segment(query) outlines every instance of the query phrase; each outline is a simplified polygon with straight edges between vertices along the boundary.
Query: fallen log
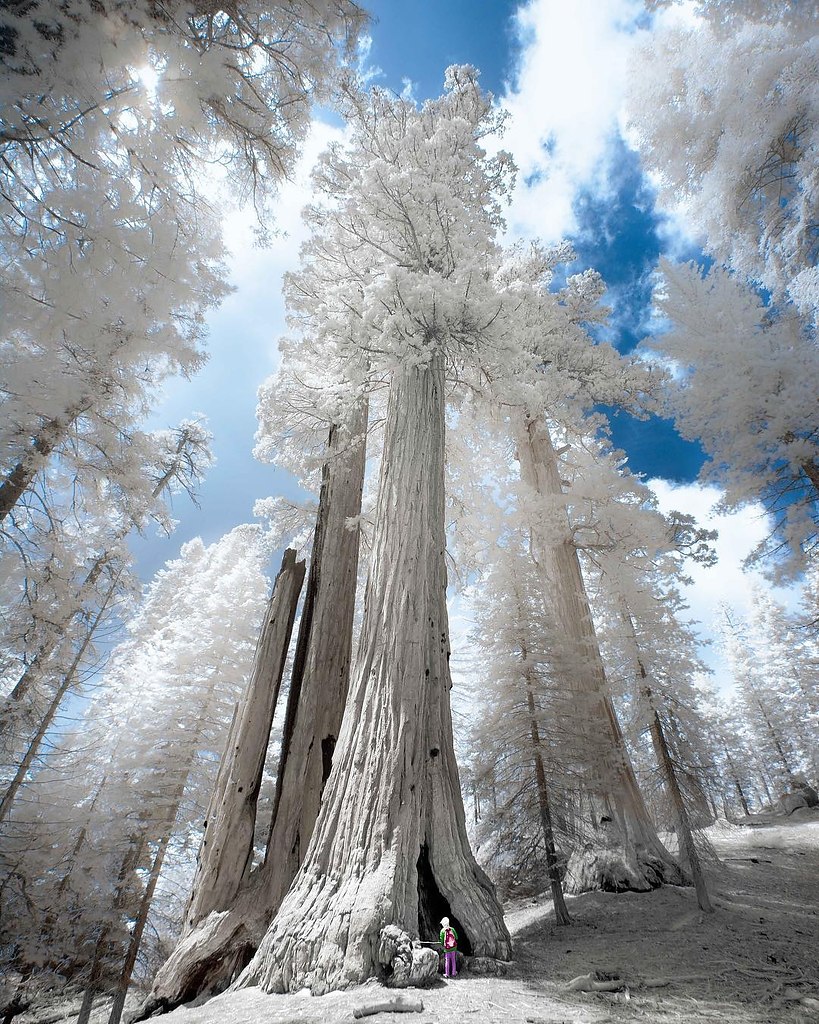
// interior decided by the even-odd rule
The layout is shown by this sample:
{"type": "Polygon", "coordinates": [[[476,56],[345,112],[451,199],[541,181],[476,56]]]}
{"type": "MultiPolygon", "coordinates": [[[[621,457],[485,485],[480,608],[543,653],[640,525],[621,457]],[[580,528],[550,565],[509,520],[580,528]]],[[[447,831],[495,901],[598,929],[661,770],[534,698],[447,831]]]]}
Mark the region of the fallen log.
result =
{"type": "Polygon", "coordinates": [[[401,995],[353,1008],[353,1015],[356,1019],[384,1012],[404,1013],[409,1012],[423,1012],[425,1004],[419,999],[401,995]]]}
{"type": "Polygon", "coordinates": [[[601,980],[596,971],[592,973],[574,978],[564,986],[565,990],[570,991],[603,992],[607,992],[620,991],[626,987],[626,982],[618,978],[608,978],[601,980]]]}

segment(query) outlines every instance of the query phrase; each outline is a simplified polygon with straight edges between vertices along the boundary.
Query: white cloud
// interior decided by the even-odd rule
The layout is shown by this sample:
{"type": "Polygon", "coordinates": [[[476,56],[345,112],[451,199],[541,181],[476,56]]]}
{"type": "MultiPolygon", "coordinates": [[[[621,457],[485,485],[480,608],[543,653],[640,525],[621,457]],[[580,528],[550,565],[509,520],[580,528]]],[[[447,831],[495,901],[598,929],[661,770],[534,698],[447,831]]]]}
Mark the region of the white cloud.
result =
{"type": "Polygon", "coordinates": [[[698,622],[697,630],[703,639],[712,641],[711,647],[702,648],[702,658],[715,673],[709,682],[721,690],[733,688],[731,673],[718,646],[720,605],[727,602],[743,616],[750,612],[752,591],[755,586],[770,591],[776,600],[796,611],[801,589],[772,587],[760,572],[743,570],[743,561],[768,532],[769,526],[765,512],[760,505],[750,505],[735,513],[721,514],[714,510],[722,495],[718,488],[696,484],[676,485],[664,479],[653,479],[646,482],[657,497],[662,512],[676,510],[693,515],[701,527],[720,531],[715,545],[718,557],[717,564],[710,568],[694,563],[687,565],[687,571],[693,582],[682,591],[690,607],[689,617],[698,622]]]}
{"type": "Polygon", "coordinates": [[[642,0],[572,0],[532,0],[517,13],[517,29],[522,49],[515,79],[500,103],[512,113],[503,145],[512,152],[521,171],[517,191],[508,219],[512,235],[536,234],[547,240],[556,240],[574,229],[572,203],[579,188],[585,185],[604,187],[607,149],[617,129],[625,91],[627,59],[634,42],[633,24],[643,12],[642,0]]]}

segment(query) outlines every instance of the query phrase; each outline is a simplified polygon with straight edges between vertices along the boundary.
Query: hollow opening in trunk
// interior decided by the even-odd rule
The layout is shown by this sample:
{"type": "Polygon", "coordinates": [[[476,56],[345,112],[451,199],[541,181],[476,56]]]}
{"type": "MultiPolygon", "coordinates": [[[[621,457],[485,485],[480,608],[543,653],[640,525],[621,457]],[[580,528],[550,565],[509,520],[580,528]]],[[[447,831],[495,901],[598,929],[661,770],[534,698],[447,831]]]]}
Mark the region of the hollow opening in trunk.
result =
{"type": "Polygon", "coordinates": [[[441,928],[440,920],[444,917],[448,917],[451,925],[456,931],[458,938],[458,950],[467,956],[473,954],[470,939],[461,923],[453,914],[448,901],[438,886],[430,863],[428,846],[425,841],[421,846],[417,865],[418,887],[418,925],[419,937],[422,941],[435,942],[439,940],[441,928]]]}
{"type": "Polygon", "coordinates": [[[336,743],[336,737],[331,734],[322,739],[321,743],[322,755],[322,790],[331,772],[333,755],[336,743]]]}

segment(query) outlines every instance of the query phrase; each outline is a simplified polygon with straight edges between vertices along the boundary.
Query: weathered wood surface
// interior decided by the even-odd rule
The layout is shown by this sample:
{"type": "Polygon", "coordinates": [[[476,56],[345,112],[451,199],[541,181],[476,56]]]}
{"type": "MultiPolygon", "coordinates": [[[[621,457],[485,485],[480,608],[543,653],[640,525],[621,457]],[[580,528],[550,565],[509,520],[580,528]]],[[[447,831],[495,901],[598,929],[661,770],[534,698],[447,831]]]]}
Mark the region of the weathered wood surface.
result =
{"type": "Polygon", "coordinates": [[[394,1013],[423,1012],[424,1006],[422,999],[401,996],[361,1005],[353,1009],[353,1016],[357,1019],[381,1013],[394,1013]]]}
{"type": "Polygon", "coordinates": [[[234,721],[217,784],[216,799],[209,810],[186,920],[188,931],[212,912],[228,909],[250,873],[258,796],[271,727],[305,570],[305,562],[296,560],[296,553],[290,548],[285,553],[266,611],[245,696],[234,721]]]}
{"type": "Polygon", "coordinates": [[[265,894],[272,919],[305,856],[318,813],[342,721],[350,677],[360,535],[356,519],[360,516],[366,457],[367,403],[356,408],[346,423],[332,426],[328,443],[328,457],[324,467],[316,527],[286,713],[272,819],[263,869],[265,894]]]}
{"type": "MultiPolygon", "coordinates": [[[[141,1018],[159,1009],[170,1009],[202,993],[222,990],[258,947],[305,853],[318,810],[325,776],[323,739],[338,736],[348,687],[357,576],[359,528],[349,529],[348,521],[360,515],[364,472],[367,406],[358,407],[346,425],[331,429],[320,497],[309,578],[304,600],[284,727],[275,803],[265,861],[242,884],[230,907],[218,915],[210,914],[190,929],[155,978],[151,994],[139,1013],[141,1018]]],[[[211,806],[219,807],[227,785],[227,761],[222,763],[211,806]]]]}

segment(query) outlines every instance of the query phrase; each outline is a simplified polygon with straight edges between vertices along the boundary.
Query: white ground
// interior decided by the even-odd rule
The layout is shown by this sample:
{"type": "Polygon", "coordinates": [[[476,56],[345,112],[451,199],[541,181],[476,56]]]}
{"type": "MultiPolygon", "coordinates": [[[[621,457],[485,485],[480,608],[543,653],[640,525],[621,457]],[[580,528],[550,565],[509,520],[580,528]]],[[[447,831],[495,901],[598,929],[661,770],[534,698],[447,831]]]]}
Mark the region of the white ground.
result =
{"type": "MultiPolygon", "coordinates": [[[[707,834],[721,860],[707,868],[715,913],[704,916],[697,907],[693,890],[667,886],[650,894],[588,894],[567,899],[574,924],[557,929],[548,899],[531,900],[507,908],[507,921],[515,942],[515,960],[505,978],[474,978],[465,973],[432,989],[406,991],[424,1002],[422,1013],[382,1013],[364,1018],[365,1024],[616,1024],[631,1022],[682,1024],[717,1021],[740,1024],[819,1023],[819,809],[797,811],[788,819],[749,819],[751,826],[713,826],[707,834]],[[616,993],[568,992],[566,982],[595,970],[624,979],[627,988],[616,993]]],[[[268,996],[255,989],[219,996],[198,1007],[183,1007],[160,1019],[165,1024],[353,1024],[353,1008],[397,994],[374,984],[314,998],[307,994],[268,996]]],[[[54,1007],[50,1013],[17,1017],[16,1024],[55,1021],[54,1007]]]]}

